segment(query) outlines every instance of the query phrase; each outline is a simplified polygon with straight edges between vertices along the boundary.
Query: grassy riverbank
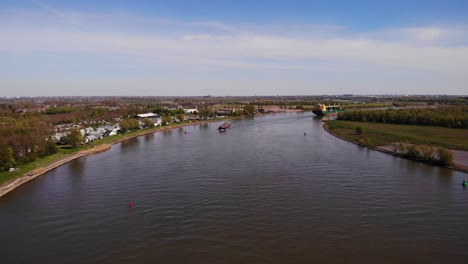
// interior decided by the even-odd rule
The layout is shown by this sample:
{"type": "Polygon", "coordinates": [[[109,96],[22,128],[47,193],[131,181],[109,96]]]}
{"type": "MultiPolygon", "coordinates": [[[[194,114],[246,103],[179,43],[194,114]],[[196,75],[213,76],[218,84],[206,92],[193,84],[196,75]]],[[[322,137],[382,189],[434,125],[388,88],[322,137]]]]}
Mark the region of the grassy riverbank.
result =
{"type": "Polygon", "coordinates": [[[84,151],[90,150],[89,154],[95,153],[92,150],[104,145],[110,145],[127,140],[128,139],[155,132],[168,130],[176,128],[208,122],[216,122],[234,118],[220,118],[218,119],[213,119],[191,123],[192,122],[185,122],[159,127],[155,127],[137,130],[97,140],[89,144],[79,146],[73,149],[72,148],[60,147],[59,152],[52,155],[36,159],[35,161],[17,166],[18,171],[14,172],[0,172],[0,187],[9,183],[33,171],[46,167],[84,151]]]}
{"type": "Polygon", "coordinates": [[[342,139],[382,152],[393,155],[427,163],[433,165],[443,166],[468,173],[468,142],[466,141],[467,129],[458,129],[438,127],[409,125],[403,125],[352,121],[334,120],[328,122],[323,126],[328,132],[342,139]],[[391,144],[399,142],[404,144],[397,144],[399,150],[395,150],[395,145],[391,144]],[[449,152],[445,149],[453,149],[449,152]]]}
{"type": "Polygon", "coordinates": [[[403,125],[350,121],[332,120],[327,122],[330,131],[350,141],[358,143],[360,141],[372,146],[378,146],[389,145],[393,142],[401,142],[415,144],[424,144],[448,148],[468,151],[468,141],[466,138],[468,134],[468,130],[464,129],[458,129],[429,126],[403,125]],[[356,133],[356,127],[362,127],[362,134],[356,133]]]}

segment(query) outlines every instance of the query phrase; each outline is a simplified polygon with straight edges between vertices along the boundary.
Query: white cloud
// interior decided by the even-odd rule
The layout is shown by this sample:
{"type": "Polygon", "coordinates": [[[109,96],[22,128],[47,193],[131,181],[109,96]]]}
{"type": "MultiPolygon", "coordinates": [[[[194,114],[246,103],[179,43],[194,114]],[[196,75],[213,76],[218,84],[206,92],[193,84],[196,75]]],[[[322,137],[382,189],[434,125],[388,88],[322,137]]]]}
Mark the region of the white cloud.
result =
{"type": "Polygon", "coordinates": [[[187,21],[177,21],[166,19],[138,17],[127,14],[91,14],[61,11],[53,9],[46,13],[17,11],[0,13],[0,53],[13,55],[17,54],[56,53],[71,57],[86,54],[101,56],[110,55],[132,60],[136,63],[166,65],[173,67],[192,67],[212,69],[224,68],[231,69],[282,69],[308,71],[351,72],[355,71],[370,72],[394,70],[425,71],[449,75],[465,76],[467,72],[468,50],[465,37],[467,32],[461,27],[451,29],[447,27],[407,27],[367,33],[351,31],[342,26],[318,25],[283,26],[278,30],[274,27],[254,25],[229,25],[221,22],[187,21]]]}
{"type": "Polygon", "coordinates": [[[414,40],[433,42],[433,41],[448,40],[452,39],[455,37],[463,35],[463,30],[455,28],[449,28],[430,26],[425,27],[412,27],[400,29],[405,35],[411,39],[416,39],[414,40]]]}
{"type": "Polygon", "coordinates": [[[439,28],[416,28],[414,29],[409,29],[410,33],[414,34],[417,39],[425,41],[432,41],[437,40],[441,38],[445,32],[439,28]]]}
{"type": "Polygon", "coordinates": [[[201,34],[197,35],[187,35],[183,36],[183,39],[187,40],[191,40],[208,39],[212,37],[212,36],[208,34],[201,34]]]}

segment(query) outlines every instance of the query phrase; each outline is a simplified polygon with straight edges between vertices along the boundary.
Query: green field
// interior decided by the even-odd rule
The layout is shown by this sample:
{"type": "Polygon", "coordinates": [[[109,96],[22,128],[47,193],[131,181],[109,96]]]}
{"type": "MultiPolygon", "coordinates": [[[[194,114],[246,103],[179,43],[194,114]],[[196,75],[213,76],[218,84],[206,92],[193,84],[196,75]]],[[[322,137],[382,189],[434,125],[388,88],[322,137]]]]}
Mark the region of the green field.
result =
{"type": "Polygon", "coordinates": [[[350,121],[334,120],[327,122],[330,131],[353,142],[363,141],[373,146],[389,145],[393,142],[401,142],[415,144],[424,144],[468,151],[468,129],[458,129],[429,126],[403,125],[379,123],[362,122],[350,121]],[[357,134],[355,130],[357,126],[362,128],[362,134],[357,134]]]}

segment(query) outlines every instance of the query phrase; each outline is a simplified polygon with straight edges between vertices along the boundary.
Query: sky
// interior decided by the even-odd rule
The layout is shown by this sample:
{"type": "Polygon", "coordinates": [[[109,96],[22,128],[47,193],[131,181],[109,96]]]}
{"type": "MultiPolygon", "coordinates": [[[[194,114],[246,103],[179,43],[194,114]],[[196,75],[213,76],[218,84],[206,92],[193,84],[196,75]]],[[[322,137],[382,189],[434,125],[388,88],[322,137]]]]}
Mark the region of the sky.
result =
{"type": "Polygon", "coordinates": [[[0,97],[31,96],[224,96],[373,94],[378,95],[407,94],[435,94],[468,95],[468,1],[397,0],[391,1],[311,1],[239,0],[157,1],[124,0],[78,1],[54,0],[0,0],[0,97]]]}

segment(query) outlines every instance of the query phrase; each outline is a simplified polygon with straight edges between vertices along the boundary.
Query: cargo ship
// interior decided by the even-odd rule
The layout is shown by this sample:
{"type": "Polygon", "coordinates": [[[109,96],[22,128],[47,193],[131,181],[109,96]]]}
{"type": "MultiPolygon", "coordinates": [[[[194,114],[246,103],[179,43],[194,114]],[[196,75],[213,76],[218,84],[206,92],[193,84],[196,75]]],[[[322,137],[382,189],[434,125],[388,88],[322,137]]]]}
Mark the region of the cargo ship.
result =
{"type": "Polygon", "coordinates": [[[320,116],[322,116],[332,114],[336,114],[336,113],[345,111],[346,110],[338,105],[332,104],[334,105],[317,104],[315,106],[314,104],[312,111],[315,115],[320,116]]]}
{"type": "Polygon", "coordinates": [[[224,123],[218,127],[218,129],[220,132],[225,131],[230,128],[231,124],[232,123],[226,122],[224,123]]]}

